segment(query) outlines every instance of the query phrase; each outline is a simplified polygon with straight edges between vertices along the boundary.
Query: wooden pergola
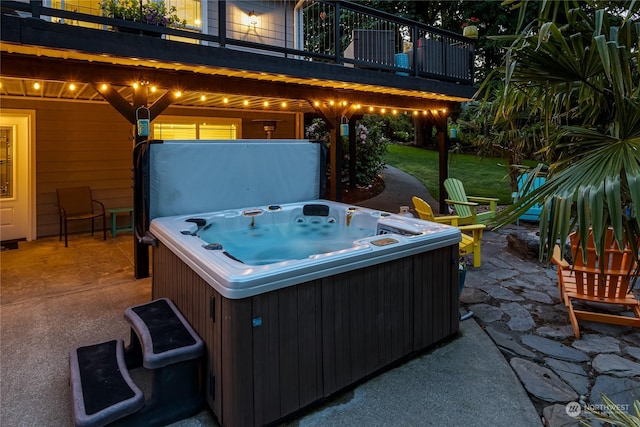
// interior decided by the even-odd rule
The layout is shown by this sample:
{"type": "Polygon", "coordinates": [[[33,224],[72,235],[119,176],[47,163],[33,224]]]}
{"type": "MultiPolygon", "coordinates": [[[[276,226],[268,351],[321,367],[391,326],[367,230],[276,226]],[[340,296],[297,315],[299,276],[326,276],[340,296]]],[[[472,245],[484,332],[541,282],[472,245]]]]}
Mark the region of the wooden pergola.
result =
{"type": "MultiPolygon", "coordinates": [[[[416,120],[426,120],[437,129],[440,160],[440,209],[445,207],[443,182],[447,175],[447,114],[452,104],[468,100],[473,96],[474,87],[453,82],[413,77],[352,67],[339,67],[319,62],[302,61],[286,57],[260,55],[258,62],[256,53],[178,43],[167,40],[58,24],[34,19],[30,20],[11,16],[3,16],[0,70],[2,76],[29,80],[74,81],[87,83],[131,124],[135,124],[137,107],[148,107],[151,121],[176,102],[186,106],[203,92],[224,94],[232,96],[271,97],[289,101],[291,108],[306,113],[315,113],[325,120],[331,132],[330,159],[341,159],[338,126],[346,121],[351,128],[349,134],[353,145],[354,123],[364,112],[356,106],[369,105],[418,112],[416,120]],[[150,81],[164,90],[150,101],[144,84],[150,81]],[[133,81],[141,84],[130,97],[125,97],[116,87],[130,87],[133,81]],[[178,100],[173,94],[178,90],[184,95],[178,100]]],[[[336,164],[331,170],[329,197],[338,200],[340,192],[340,165],[336,164]]],[[[146,277],[148,273],[148,255],[136,266],[136,277],[146,277]]],[[[137,241],[136,251],[147,254],[146,247],[137,241]]],[[[137,143],[145,138],[137,136],[137,143]]]]}

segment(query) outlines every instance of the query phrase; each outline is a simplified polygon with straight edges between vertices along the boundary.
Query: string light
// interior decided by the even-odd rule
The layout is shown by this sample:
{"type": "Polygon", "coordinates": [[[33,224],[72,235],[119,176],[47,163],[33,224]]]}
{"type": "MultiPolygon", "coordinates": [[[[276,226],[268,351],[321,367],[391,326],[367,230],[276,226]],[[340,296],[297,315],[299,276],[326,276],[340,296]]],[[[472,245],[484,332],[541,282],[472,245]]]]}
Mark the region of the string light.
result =
{"type": "Polygon", "coordinates": [[[33,84],[33,88],[37,90],[41,88],[39,87],[41,87],[39,82],[36,82],[33,84]]]}
{"type": "MultiPolygon", "coordinates": [[[[390,110],[393,115],[402,114],[417,116],[421,113],[417,110],[401,109],[394,108],[390,110]]],[[[422,114],[426,116],[429,112],[436,117],[442,113],[447,114],[447,108],[438,108],[440,109],[422,110],[422,114]]],[[[345,107],[349,105],[349,101],[344,100],[340,101],[329,100],[327,103],[331,106],[339,105],[345,107]]],[[[136,82],[132,84],[133,89],[137,89],[143,85],[148,84],[148,82],[136,82]]],[[[352,103],[351,105],[354,109],[358,110],[364,107],[359,103],[352,103]]],[[[40,82],[33,82],[33,88],[39,90],[42,86],[40,82]]],[[[100,87],[101,91],[106,91],[110,86],[104,82],[100,87]]],[[[280,101],[281,108],[289,108],[288,101],[280,101]]],[[[78,87],[73,83],[68,83],[69,90],[74,91],[78,87]]],[[[387,108],[385,107],[379,107],[379,114],[387,114],[387,108]]],[[[374,114],[377,108],[373,106],[368,106],[368,112],[374,114]]],[[[178,90],[174,92],[174,96],[178,98],[182,96],[182,92],[178,90]]],[[[249,107],[250,101],[245,98],[242,102],[245,107],[249,107]]],[[[321,101],[313,101],[313,107],[320,107],[321,101]]],[[[222,102],[227,105],[230,101],[228,97],[223,97],[222,102]]],[[[264,109],[270,106],[270,102],[265,100],[263,104],[264,109]]],[[[150,86],[151,92],[155,93],[157,90],[157,86],[150,86]]],[[[199,99],[203,102],[207,100],[206,95],[201,95],[199,99]]],[[[301,107],[304,104],[300,103],[301,107]]]]}
{"type": "Polygon", "coordinates": [[[69,85],[69,90],[74,91],[76,88],[75,84],[71,83],[69,85]]]}

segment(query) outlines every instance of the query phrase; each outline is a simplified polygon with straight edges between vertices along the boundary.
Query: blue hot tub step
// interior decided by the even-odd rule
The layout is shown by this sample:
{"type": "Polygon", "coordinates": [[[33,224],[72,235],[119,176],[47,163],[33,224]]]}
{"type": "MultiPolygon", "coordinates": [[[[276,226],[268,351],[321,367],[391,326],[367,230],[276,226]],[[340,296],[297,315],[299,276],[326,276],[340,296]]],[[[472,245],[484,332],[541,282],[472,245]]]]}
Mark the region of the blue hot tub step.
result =
{"type": "Polygon", "coordinates": [[[116,421],[140,410],[144,405],[144,397],[142,392],[131,379],[125,363],[123,340],[112,340],[106,342],[77,348],[70,353],[70,381],[72,397],[72,408],[75,425],[79,427],[102,426],[116,421]]]}

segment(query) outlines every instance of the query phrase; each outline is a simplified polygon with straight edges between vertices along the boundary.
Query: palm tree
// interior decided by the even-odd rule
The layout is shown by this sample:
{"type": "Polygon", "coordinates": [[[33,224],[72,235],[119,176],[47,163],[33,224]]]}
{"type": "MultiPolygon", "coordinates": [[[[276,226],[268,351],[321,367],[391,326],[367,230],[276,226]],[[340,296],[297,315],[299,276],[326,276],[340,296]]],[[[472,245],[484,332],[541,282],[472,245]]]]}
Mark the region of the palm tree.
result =
{"type": "Polygon", "coordinates": [[[483,87],[485,98],[482,102],[478,101],[470,102],[464,109],[457,123],[463,135],[473,135],[474,143],[479,155],[489,157],[504,157],[508,160],[511,189],[516,192],[518,174],[524,159],[540,158],[538,152],[542,147],[541,142],[543,137],[539,109],[527,99],[525,91],[511,91],[505,92],[503,82],[491,77],[483,87]]]}
{"type": "MultiPolygon", "coordinates": [[[[531,109],[538,109],[544,128],[544,151],[548,167],[546,183],[503,212],[497,219],[496,225],[501,226],[511,222],[535,203],[543,204],[540,224],[541,256],[546,246],[566,241],[567,235],[575,228],[585,240],[588,229],[593,227],[597,253],[602,254],[602,244],[607,227],[611,227],[620,246],[625,239],[633,245],[636,261],[638,256],[637,244],[640,231],[638,216],[640,204],[640,73],[638,56],[640,25],[635,23],[639,6],[635,1],[599,2],[606,6],[599,8],[598,2],[566,0],[561,2],[544,2],[537,21],[525,26],[511,41],[505,58],[504,79],[505,94],[512,92],[520,94],[500,97],[502,111],[515,109],[515,102],[528,102],[531,109]]],[[[525,11],[529,0],[508,0],[525,11]]],[[[534,173],[546,168],[540,165],[534,173]]]]}

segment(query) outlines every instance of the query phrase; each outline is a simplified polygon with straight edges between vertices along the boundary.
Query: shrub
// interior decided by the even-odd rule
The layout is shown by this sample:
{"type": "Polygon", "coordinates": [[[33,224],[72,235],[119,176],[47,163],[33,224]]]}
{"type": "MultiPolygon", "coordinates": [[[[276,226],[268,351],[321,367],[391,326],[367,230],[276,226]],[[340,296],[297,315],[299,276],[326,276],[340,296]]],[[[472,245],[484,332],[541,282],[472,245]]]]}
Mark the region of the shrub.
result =
{"type": "Polygon", "coordinates": [[[384,136],[384,123],[376,116],[368,115],[356,125],[356,185],[368,185],[372,184],[378,174],[384,167],[384,157],[390,140],[384,136]]]}
{"type": "MultiPolygon", "coordinates": [[[[356,155],[355,185],[366,186],[373,183],[377,175],[384,167],[384,158],[389,140],[385,135],[385,124],[378,116],[372,115],[367,115],[355,125],[356,155]]],[[[308,139],[329,142],[329,131],[323,119],[315,118],[307,128],[305,134],[308,139]]],[[[343,138],[343,173],[347,173],[347,167],[349,160],[349,155],[348,138],[343,138]]]]}

